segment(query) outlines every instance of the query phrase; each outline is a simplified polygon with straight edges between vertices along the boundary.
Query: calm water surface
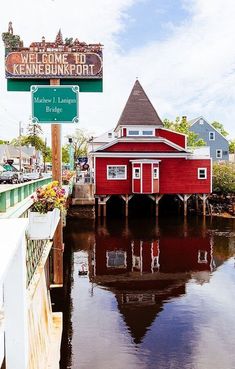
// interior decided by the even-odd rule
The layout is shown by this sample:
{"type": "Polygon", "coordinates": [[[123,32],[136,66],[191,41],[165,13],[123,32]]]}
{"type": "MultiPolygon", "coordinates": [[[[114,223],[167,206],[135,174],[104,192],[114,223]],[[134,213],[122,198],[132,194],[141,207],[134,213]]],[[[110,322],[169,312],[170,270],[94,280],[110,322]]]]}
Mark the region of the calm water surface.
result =
{"type": "Polygon", "coordinates": [[[67,252],[65,266],[64,332],[61,365],[61,369],[229,369],[235,369],[235,221],[231,219],[203,219],[194,217],[186,222],[182,219],[160,219],[158,224],[155,220],[136,220],[128,221],[112,220],[98,224],[84,220],[74,220],[67,223],[65,239],[67,252]],[[87,271],[87,275],[80,275],[82,271],[87,271]]]}

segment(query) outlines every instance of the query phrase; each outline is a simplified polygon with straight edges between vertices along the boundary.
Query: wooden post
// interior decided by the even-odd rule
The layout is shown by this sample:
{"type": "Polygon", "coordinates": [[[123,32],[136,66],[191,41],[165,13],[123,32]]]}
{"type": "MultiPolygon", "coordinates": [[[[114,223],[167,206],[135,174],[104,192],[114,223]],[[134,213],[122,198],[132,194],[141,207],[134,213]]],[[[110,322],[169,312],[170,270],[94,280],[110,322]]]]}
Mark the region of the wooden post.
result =
{"type": "Polygon", "coordinates": [[[183,196],[179,194],[178,195],[178,196],[183,203],[184,207],[184,215],[186,218],[187,214],[187,202],[189,198],[191,195],[185,194],[183,196]]]}
{"type": "Polygon", "coordinates": [[[199,196],[203,203],[203,211],[202,212],[204,217],[206,214],[206,202],[208,195],[206,194],[201,195],[203,196],[199,195],[199,196]]]}
{"type": "MultiPolygon", "coordinates": [[[[52,176],[53,180],[58,181],[60,186],[62,182],[62,161],[61,138],[61,124],[51,124],[51,134],[52,156],[52,176]]],[[[62,221],[60,221],[55,232],[53,242],[53,266],[54,272],[53,274],[54,284],[59,285],[63,285],[63,235],[62,230],[63,228],[62,221]]],[[[60,79],[50,79],[50,85],[60,85],[60,79]]]]}
{"type": "Polygon", "coordinates": [[[198,195],[196,195],[195,205],[196,209],[197,214],[199,209],[198,195]]]}
{"type": "Polygon", "coordinates": [[[103,217],[106,217],[106,202],[104,202],[103,207],[103,217]]]}
{"type": "Polygon", "coordinates": [[[128,205],[129,201],[128,196],[126,193],[125,204],[125,216],[128,217],[128,205]]]}

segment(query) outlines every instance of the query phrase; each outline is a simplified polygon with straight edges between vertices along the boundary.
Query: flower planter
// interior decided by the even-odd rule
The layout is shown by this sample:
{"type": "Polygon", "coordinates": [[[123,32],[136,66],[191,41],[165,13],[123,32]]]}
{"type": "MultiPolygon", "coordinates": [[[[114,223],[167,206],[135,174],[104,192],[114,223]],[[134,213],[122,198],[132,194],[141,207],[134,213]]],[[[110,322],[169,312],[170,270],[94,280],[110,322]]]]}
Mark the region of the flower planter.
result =
{"type": "Polygon", "coordinates": [[[52,239],[54,235],[55,231],[60,219],[60,210],[56,208],[52,211],[50,211],[44,214],[42,214],[38,212],[29,212],[29,226],[27,231],[29,239],[35,240],[40,239],[52,239]]]}

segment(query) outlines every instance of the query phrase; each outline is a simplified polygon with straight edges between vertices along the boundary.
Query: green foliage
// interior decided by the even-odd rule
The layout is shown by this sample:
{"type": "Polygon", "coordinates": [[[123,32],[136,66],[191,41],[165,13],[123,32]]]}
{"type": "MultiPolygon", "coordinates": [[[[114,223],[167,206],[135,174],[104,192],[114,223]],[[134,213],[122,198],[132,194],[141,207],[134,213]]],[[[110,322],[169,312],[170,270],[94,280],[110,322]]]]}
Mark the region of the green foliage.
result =
{"type": "Polygon", "coordinates": [[[230,154],[234,154],[235,152],[235,139],[231,140],[229,142],[229,152],[230,154]]]}
{"type": "Polygon", "coordinates": [[[231,163],[214,163],[213,166],[213,192],[226,193],[228,193],[235,192],[235,165],[231,163]]]}
{"type": "Polygon", "coordinates": [[[217,121],[214,121],[212,124],[212,126],[224,136],[224,137],[228,136],[229,133],[225,130],[223,124],[217,121]]]}
{"type": "Polygon", "coordinates": [[[6,140],[1,140],[0,138],[0,144],[8,144],[10,142],[6,140]]]}
{"type": "Polygon", "coordinates": [[[64,163],[68,163],[70,162],[69,151],[69,145],[64,145],[62,148],[62,162],[64,163]]]}
{"type": "Polygon", "coordinates": [[[175,121],[171,121],[168,119],[164,119],[163,122],[165,128],[187,135],[187,145],[190,147],[194,147],[205,146],[205,143],[203,139],[199,138],[198,139],[198,134],[195,133],[190,130],[190,125],[187,120],[187,118],[183,116],[180,120],[180,117],[176,117],[175,121]]]}
{"type": "Polygon", "coordinates": [[[68,140],[70,138],[72,139],[72,143],[74,150],[74,156],[75,160],[79,157],[87,156],[87,149],[89,137],[89,135],[86,131],[77,128],[74,135],[67,136],[68,140]]]}

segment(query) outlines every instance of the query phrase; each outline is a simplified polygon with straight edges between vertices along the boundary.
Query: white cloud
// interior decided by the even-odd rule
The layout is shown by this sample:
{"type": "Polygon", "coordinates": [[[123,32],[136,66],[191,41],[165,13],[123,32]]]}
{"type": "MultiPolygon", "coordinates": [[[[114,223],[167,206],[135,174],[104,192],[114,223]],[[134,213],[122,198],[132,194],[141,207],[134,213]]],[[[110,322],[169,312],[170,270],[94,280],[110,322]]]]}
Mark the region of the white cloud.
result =
{"type": "MultiPolygon", "coordinates": [[[[53,40],[60,26],[64,36],[76,37],[87,42],[102,42],[104,46],[104,94],[81,94],[80,101],[80,126],[85,127],[94,133],[100,133],[115,126],[137,76],[154,105],[162,118],[167,117],[173,118],[177,115],[186,115],[192,118],[201,114],[210,121],[217,120],[221,121],[230,133],[231,137],[235,137],[235,126],[233,122],[235,118],[235,76],[234,72],[235,58],[234,40],[235,28],[234,18],[235,14],[235,4],[233,0],[227,0],[226,4],[221,0],[184,0],[184,5],[190,11],[190,15],[179,27],[175,27],[168,39],[139,46],[124,54],[120,52],[122,46],[117,44],[116,35],[122,33],[122,37],[128,37],[128,32],[124,32],[129,22],[133,21],[128,11],[135,0],[116,0],[82,1],[70,0],[68,9],[62,0],[42,0],[37,8],[28,0],[21,0],[19,9],[18,1],[14,0],[15,5],[9,11],[7,7],[0,14],[0,24],[5,27],[1,31],[5,31],[9,20],[12,20],[15,33],[19,33],[27,46],[32,40],[40,40],[43,34],[47,40],[53,40]],[[30,8],[31,17],[27,16],[30,8]]],[[[0,137],[7,136],[10,132],[4,128],[6,123],[11,127],[12,135],[16,134],[15,124],[4,112],[3,107],[15,115],[17,120],[25,120],[30,114],[30,101],[28,93],[6,93],[5,84],[1,83],[0,88],[1,97],[0,104],[0,137]]],[[[63,127],[64,135],[74,127],[63,127]]],[[[0,72],[3,76],[3,59],[1,58],[0,72]]]]}

